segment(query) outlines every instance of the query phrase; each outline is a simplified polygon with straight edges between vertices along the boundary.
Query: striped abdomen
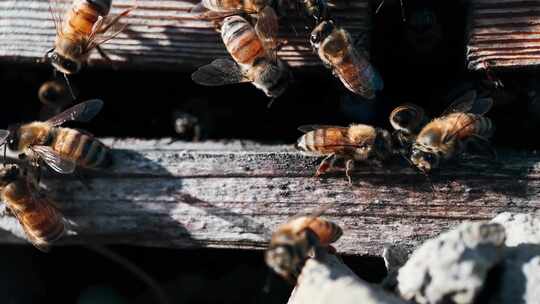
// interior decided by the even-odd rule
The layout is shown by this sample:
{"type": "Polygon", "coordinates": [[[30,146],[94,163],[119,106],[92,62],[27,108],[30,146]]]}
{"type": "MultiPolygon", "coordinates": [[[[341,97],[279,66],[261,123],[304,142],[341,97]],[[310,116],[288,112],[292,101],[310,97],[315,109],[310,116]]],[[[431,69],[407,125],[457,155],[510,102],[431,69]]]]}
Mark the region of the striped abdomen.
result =
{"type": "Polygon", "coordinates": [[[110,1],[105,0],[93,0],[91,1],[81,0],[76,2],[75,2],[65,17],[61,28],[62,30],[62,35],[66,38],[80,38],[87,38],[92,32],[94,25],[98,19],[98,17],[107,15],[111,5],[110,1]]]}
{"type": "Polygon", "coordinates": [[[472,135],[479,135],[483,137],[488,138],[492,136],[494,131],[493,125],[490,119],[486,117],[473,114],[469,113],[453,113],[441,118],[441,123],[444,123],[447,128],[449,128],[448,133],[451,134],[457,132],[457,139],[464,139],[472,135]]]}
{"type": "Polygon", "coordinates": [[[229,53],[237,63],[251,67],[256,59],[262,57],[267,57],[261,41],[258,36],[255,30],[247,20],[239,16],[232,16],[225,19],[221,29],[223,41],[229,53]]]}
{"type": "Polygon", "coordinates": [[[365,56],[358,52],[354,47],[348,34],[344,30],[340,30],[329,36],[326,42],[321,46],[322,56],[326,56],[336,74],[347,89],[368,99],[373,99],[375,96],[375,91],[381,90],[383,86],[382,78],[380,76],[365,56]]]}
{"type": "Polygon", "coordinates": [[[297,143],[296,148],[303,151],[312,152],[319,154],[327,154],[345,152],[346,147],[342,145],[347,142],[346,134],[344,134],[344,129],[336,128],[320,128],[306,133],[298,139],[297,143]]]}
{"type": "Polygon", "coordinates": [[[299,233],[305,229],[309,229],[313,231],[318,238],[320,245],[327,246],[332,243],[336,241],[341,237],[342,233],[342,229],[336,224],[330,221],[328,221],[319,217],[314,218],[307,216],[303,216],[292,221],[287,225],[290,225],[292,230],[299,233]]]}
{"type": "Polygon", "coordinates": [[[66,158],[75,161],[78,166],[89,168],[106,167],[110,162],[110,152],[108,147],[91,135],[74,129],[66,128],[57,128],[54,130],[55,135],[51,145],[54,151],[66,158]]]}
{"type": "Polygon", "coordinates": [[[43,250],[47,250],[48,245],[61,237],[65,231],[65,225],[63,216],[46,198],[39,196],[36,189],[25,180],[17,180],[8,184],[2,191],[2,199],[17,218],[23,227],[28,238],[36,247],[43,250]]]}

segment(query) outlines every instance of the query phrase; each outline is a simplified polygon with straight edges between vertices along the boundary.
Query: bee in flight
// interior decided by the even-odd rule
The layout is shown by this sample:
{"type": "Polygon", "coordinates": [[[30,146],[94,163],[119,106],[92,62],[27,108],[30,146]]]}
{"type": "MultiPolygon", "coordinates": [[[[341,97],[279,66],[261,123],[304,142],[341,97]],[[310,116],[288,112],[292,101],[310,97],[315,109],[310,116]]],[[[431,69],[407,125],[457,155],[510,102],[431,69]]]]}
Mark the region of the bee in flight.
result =
{"type": "Polygon", "coordinates": [[[0,176],[0,197],[7,207],[9,212],[17,218],[23,229],[29,241],[37,248],[43,251],[48,251],[52,243],[59,239],[64,235],[67,224],[62,214],[51,200],[46,197],[44,193],[39,190],[39,186],[22,170],[16,166],[12,166],[3,172],[2,176],[0,176]]]}
{"type": "Polygon", "coordinates": [[[410,158],[412,163],[422,172],[427,173],[440,166],[441,161],[451,159],[472,148],[493,158],[496,158],[495,152],[490,145],[488,139],[493,135],[494,127],[490,119],[482,116],[491,109],[493,102],[491,98],[477,98],[476,91],[472,90],[467,92],[461,97],[454,101],[441,116],[433,120],[423,127],[417,137],[413,144],[410,158]]]}
{"type": "Polygon", "coordinates": [[[103,58],[110,62],[112,62],[105,52],[101,49],[100,45],[117,36],[127,25],[118,23],[121,18],[127,16],[135,7],[127,9],[118,15],[109,15],[112,0],[73,0],[72,6],[65,6],[58,0],[49,0],[51,14],[57,33],[55,43],[53,48],[47,52],[46,57],[56,70],[57,70],[65,75],[77,73],[87,61],[91,50],[96,49],[103,58]]]}
{"type": "Polygon", "coordinates": [[[306,133],[297,140],[296,148],[309,154],[319,156],[326,156],[322,161],[317,169],[316,176],[319,176],[332,168],[337,159],[342,158],[346,160],[346,173],[349,183],[352,183],[350,175],[354,161],[365,161],[378,164],[393,155],[391,134],[386,130],[362,124],[353,124],[347,127],[316,125],[308,125],[299,127],[299,130],[306,133]]]}
{"type": "Polygon", "coordinates": [[[224,19],[221,29],[222,39],[229,53],[234,60],[226,59],[216,59],[211,63],[201,67],[192,74],[192,80],[199,84],[210,86],[217,86],[245,82],[249,82],[273,99],[279,97],[287,88],[292,76],[286,64],[279,59],[276,52],[278,45],[276,38],[278,29],[278,23],[277,16],[272,8],[268,6],[261,12],[254,28],[246,19],[239,16],[231,16],[224,19]]]}
{"type": "Polygon", "coordinates": [[[389,117],[390,123],[394,129],[394,134],[399,144],[404,150],[409,151],[416,139],[416,137],[420,131],[429,121],[429,120],[423,108],[417,105],[409,103],[399,106],[392,111],[389,117]]]}
{"type": "Polygon", "coordinates": [[[38,121],[11,126],[8,130],[0,130],[0,145],[4,145],[12,151],[17,151],[29,156],[38,164],[43,162],[57,172],[65,174],[74,172],[77,165],[86,168],[97,168],[106,167],[111,161],[109,148],[91,134],[78,130],[59,126],[68,121],[75,121],[86,122],[93,118],[102,108],[103,102],[97,99],[93,99],[76,105],[44,122],[38,121]]]}
{"type": "Polygon", "coordinates": [[[375,92],[383,89],[383,81],[379,74],[371,64],[366,53],[356,48],[350,35],[345,29],[339,27],[331,20],[326,20],[319,23],[311,33],[310,38],[310,42],[314,50],[326,66],[332,69],[333,74],[338,77],[346,88],[352,92],[361,96],[367,99],[375,99],[375,92]]]}
{"type": "Polygon", "coordinates": [[[268,248],[265,254],[265,260],[268,266],[281,276],[291,283],[295,283],[307,259],[316,252],[313,251],[322,248],[327,248],[341,237],[343,231],[337,224],[319,217],[320,211],[319,215],[305,216],[299,217],[279,226],[273,234],[268,248]]]}

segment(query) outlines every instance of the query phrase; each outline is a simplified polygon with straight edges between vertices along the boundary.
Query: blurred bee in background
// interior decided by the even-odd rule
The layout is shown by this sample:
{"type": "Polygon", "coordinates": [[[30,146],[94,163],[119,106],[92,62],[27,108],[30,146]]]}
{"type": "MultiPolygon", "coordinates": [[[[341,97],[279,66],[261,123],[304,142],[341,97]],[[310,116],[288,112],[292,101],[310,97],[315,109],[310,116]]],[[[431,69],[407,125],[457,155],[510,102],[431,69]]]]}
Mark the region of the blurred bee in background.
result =
{"type": "Polygon", "coordinates": [[[385,130],[362,124],[353,124],[348,127],[313,125],[299,126],[299,130],[306,133],[297,140],[296,148],[305,152],[309,155],[326,156],[322,161],[317,169],[316,176],[319,176],[324,173],[333,168],[335,161],[341,158],[346,160],[346,168],[345,172],[350,184],[352,184],[350,173],[353,167],[355,161],[365,161],[379,165],[393,154],[392,140],[389,132],[385,130]]]}
{"type": "Polygon", "coordinates": [[[389,117],[390,123],[395,130],[393,134],[401,147],[405,151],[409,151],[417,136],[420,131],[429,121],[429,120],[423,108],[417,105],[409,103],[399,106],[392,111],[389,117]]]}
{"type": "Polygon", "coordinates": [[[235,61],[228,59],[216,59],[211,63],[201,67],[192,74],[193,81],[199,84],[209,86],[217,86],[245,82],[250,82],[273,100],[283,93],[292,79],[292,75],[285,63],[277,58],[278,43],[276,39],[278,28],[278,21],[277,16],[272,8],[267,6],[261,13],[255,28],[245,19],[239,16],[231,16],[224,19],[221,29],[222,39],[229,53],[235,61]]]}
{"type": "MultiPolygon", "coordinates": [[[[60,81],[56,80],[51,80],[43,83],[39,89],[38,94],[39,99],[43,105],[40,111],[40,119],[45,120],[53,116],[58,114],[67,106],[71,104],[73,100],[70,91],[65,82],[60,81]]],[[[76,96],[76,90],[72,88],[76,96]]]]}
{"type": "Polygon", "coordinates": [[[338,27],[332,20],[327,21],[322,21],[311,33],[310,38],[310,42],[314,50],[326,66],[332,69],[333,74],[340,79],[344,86],[353,93],[358,94],[367,99],[375,99],[375,92],[383,89],[383,81],[379,74],[371,64],[366,52],[356,48],[350,35],[345,29],[338,27]]]}
{"type": "Polygon", "coordinates": [[[52,201],[45,196],[39,189],[39,184],[38,186],[28,173],[16,166],[12,166],[5,171],[0,178],[0,184],[1,190],[0,195],[2,200],[6,205],[9,212],[17,218],[23,229],[29,241],[37,248],[42,251],[48,251],[52,243],[61,238],[64,234],[66,230],[66,222],[62,214],[52,201]]]}
{"type": "Polygon", "coordinates": [[[337,224],[319,217],[322,211],[316,213],[319,213],[309,216],[302,216],[291,220],[281,225],[277,229],[272,235],[270,243],[265,255],[266,264],[274,271],[288,281],[294,284],[300,274],[305,262],[309,257],[317,254],[316,250],[323,248],[328,248],[330,244],[338,240],[342,234],[342,230],[337,224]]]}
{"type": "Polygon", "coordinates": [[[104,103],[100,100],[94,99],[76,105],[44,122],[39,121],[11,126],[8,130],[0,130],[0,145],[4,145],[12,151],[19,151],[28,156],[37,165],[43,162],[57,172],[65,174],[74,172],[77,166],[88,168],[99,168],[107,166],[111,161],[109,148],[91,134],[75,129],[58,127],[68,121],[75,121],[86,122],[93,118],[101,109],[104,103]]]}
{"type": "Polygon", "coordinates": [[[470,148],[474,148],[478,151],[493,158],[496,158],[495,152],[490,145],[488,139],[493,135],[494,127],[489,118],[482,116],[491,109],[493,102],[491,98],[477,98],[476,91],[472,90],[467,92],[461,97],[454,101],[446,111],[439,117],[433,120],[423,127],[413,144],[411,156],[411,162],[422,172],[427,173],[438,167],[443,160],[448,160],[460,154],[470,148]]]}
{"type": "Polygon", "coordinates": [[[103,58],[110,62],[112,62],[105,52],[101,49],[100,45],[117,36],[126,26],[126,24],[120,24],[119,20],[129,14],[135,7],[130,8],[117,15],[109,15],[112,0],[74,0],[71,6],[65,6],[58,0],[49,0],[51,14],[54,22],[57,34],[53,48],[47,52],[46,57],[57,71],[63,73],[67,82],[67,74],[73,74],[79,72],[88,59],[91,50],[96,49],[103,58]]]}

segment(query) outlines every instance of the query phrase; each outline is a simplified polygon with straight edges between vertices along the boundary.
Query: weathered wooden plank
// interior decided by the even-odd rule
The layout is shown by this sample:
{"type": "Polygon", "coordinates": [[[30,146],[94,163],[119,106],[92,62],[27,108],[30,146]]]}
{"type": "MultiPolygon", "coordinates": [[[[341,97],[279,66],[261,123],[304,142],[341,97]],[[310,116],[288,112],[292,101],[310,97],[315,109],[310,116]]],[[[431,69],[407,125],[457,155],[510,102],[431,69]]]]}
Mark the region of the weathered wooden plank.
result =
{"type": "MultiPolygon", "coordinates": [[[[162,0],[114,0],[111,13],[117,13],[131,6],[136,2],[138,7],[125,19],[129,26],[124,32],[105,44],[103,48],[110,54],[116,66],[145,67],[179,69],[192,69],[220,57],[228,56],[221,41],[220,35],[216,32],[214,23],[195,19],[195,14],[189,11],[199,1],[195,0],[166,1],[162,0]]],[[[56,31],[49,12],[48,0],[5,0],[0,2],[0,61],[41,62],[46,51],[52,47],[56,31]]],[[[282,20],[280,37],[288,41],[278,54],[292,66],[319,66],[320,62],[313,53],[308,41],[308,34],[304,27],[304,22],[297,12],[290,12],[292,19],[286,22],[282,20]],[[297,33],[293,32],[293,26],[297,33]]],[[[370,8],[367,0],[348,1],[344,0],[329,1],[334,18],[355,35],[368,32],[370,28],[370,8]]],[[[90,63],[99,65],[105,63],[95,52],[91,57],[90,63]]],[[[71,0],[59,0],[67,2],[71,0]]]]}
{"type": "MultiPolygon", "coordinates": [[[[437,193],[432,193],[426,180],[412,169],[393,164],[383,168],[374,168],[358,165],[351,187],[341,173],[318,179],[312,177],[319,159],[302,155],[289,146],[271,146],[235,141],[227,143],[172,143],[168,140],[152,141],[130,140],[106,140],[114,149],[115,166],[108,171],[88,173],[88,182],[94,190],[87,190],[76,178],[61,176],[52,176],[45,179],[50,195],[59,202],[68,218],[74,222],[78,235],[68,236],[60,243],[69,244],[85,242],[114,243],[172,247],[264,248],[272,230],[290,217],[317,209],[323,203],[334,202],[326,215],[341,225],[345,233],[336,245],[338,251],[348,254],[380,254],[385,243],[399,242],[412,246],[466,219],[488,219],[501,212],[530,212],[540,208],[540,155],[523,152],[500,151],[501,164],[485,163],[475,160],[466,161],[459,165],[451,165],[432,177],[437,193]]],[[[0,227],[22,234],[14,218],[1,217],[0,227]]],[[[21,242],[2,234],[0,242],[21,242]]]]}
{"type": "Polygon", "coordinates": [[[520,68],[540,65],[540,39],[538,39],[540,32],[540,2],[536,1],[504,0],[491,1],[471,0],[471,4],[468,28],[467,59],[469,70],[482,70],[488,68],[520,68]]]}

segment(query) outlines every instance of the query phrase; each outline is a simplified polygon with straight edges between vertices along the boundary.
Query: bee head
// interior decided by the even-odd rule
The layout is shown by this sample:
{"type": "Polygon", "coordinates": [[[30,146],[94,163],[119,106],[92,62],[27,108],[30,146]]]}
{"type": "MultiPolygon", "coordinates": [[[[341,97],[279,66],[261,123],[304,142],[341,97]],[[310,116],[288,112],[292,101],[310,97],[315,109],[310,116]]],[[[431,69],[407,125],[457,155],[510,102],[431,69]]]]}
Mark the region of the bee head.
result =
{"type": "Polygon", "coordinates": [[[20,129],[20,124],[13,124],[8,127],[8,130],[9,134],[6,139],[5,143],[9,149],[15,151],[19,150],[20,129]]]}
{"type": "Polygon", "coordinates": [[[264,67],[253,83],[256,87],[262,90],[267,96],[272,98],[276,98],[282,95],[288,87],[289,83],[293,81],[292,74],[286,63],[278,59],[276,62],[260,64],[264,67]]]}
{"type": "MultiPolygon", "coordinates": [[[[299,239],[293,235],[287,233],[283,233],[274,237],[268,249],[265,253],[265,260],[268,266],[275,272],[289,281],[294,282],[298,276],[308,256],[309,246],[307,241],[299,241],[299,239]]],[[[306,238],[302,238],[302,240],[306,240],[306,238]]]]}
{"type": "Polygon", "coordinates": [[[414,165],[420,170],[425,173],[429,172],[433,169],[438,167],[440,162],[440,158],[439,154],[430,151],[426,151],[420,147],[415,145],[412,150],[411,156],[411,160],[414,165]]]}
{"type": "Polygon", "coordinates": [[[312,32],[310,36],[310,42],[312,46],[314,49],[318,49],[323,40],[331,34],[335,29],[335,24],[330,20],[328,21],[322,21],[312,32]]]}
{"type": "Polygon", "coordinates": [[[55,51],[53,51],[48,58],[54,68],[62,73],[67,74],[74,74],[80,71],[82,67],[81,61],[75,60],[62,55],[55,51]]]}

